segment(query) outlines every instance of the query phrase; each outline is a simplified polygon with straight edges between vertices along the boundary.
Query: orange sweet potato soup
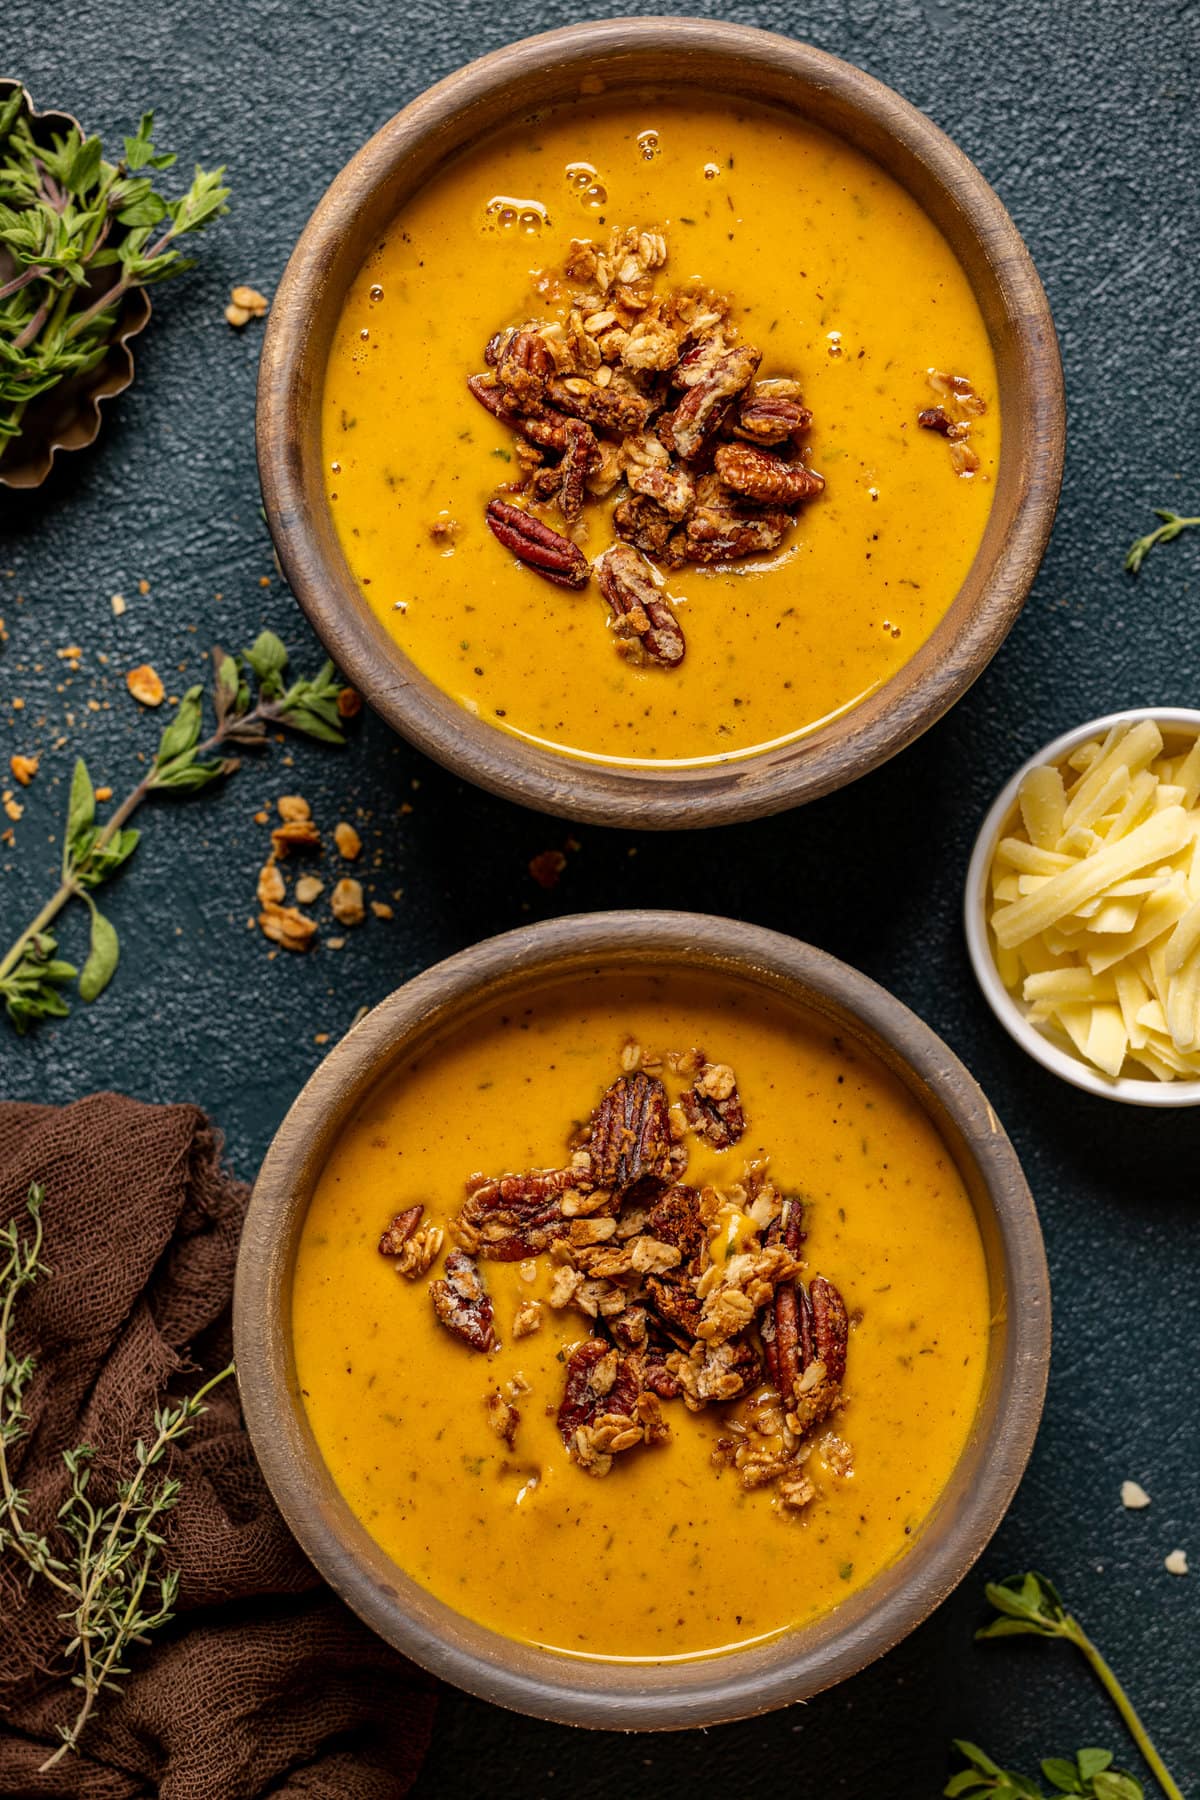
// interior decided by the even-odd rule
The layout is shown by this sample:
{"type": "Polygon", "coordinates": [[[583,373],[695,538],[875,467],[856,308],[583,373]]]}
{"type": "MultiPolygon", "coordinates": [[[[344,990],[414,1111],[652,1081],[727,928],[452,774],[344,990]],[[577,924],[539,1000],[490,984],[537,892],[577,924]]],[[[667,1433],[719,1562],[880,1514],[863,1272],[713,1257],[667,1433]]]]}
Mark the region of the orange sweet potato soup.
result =
{"type": "Polygon", "coordinates": [[[378,1087],[339,1136],[310,1204],[296,1261],[292,1315],[299,1384],[320,1451],[349,1506],[402,1569],[452,1607],[505,1635],[570,1654],[629,1659],[684,1658],[756,1642],[828,1611],[904,1553],[937,1500],[970,1435],[981,1391],[989,1327],[989,1284],[971,1204],[948,1152],[923,1110],[868,1051],[811,1016],[731,978],[602,974],[542,988],[461,1024],[378,1087]]]}
{"type": "Polygon", "coordinates": [[[473,714],[541,745],[614,763],[721,761],[800,735],[863,700],[916,652],[948,609],[977,550],[989,510],[1000,441],[995,368],[983,321],[962,269],[931,220],[882,169],[840,141],[766,108],[649,97],[551,110],[459,154],[403,207],[352,285],[327,363],[323,405],[323,453],[329,501],[347,560],[372,608],[412,661],[473,714]]]}

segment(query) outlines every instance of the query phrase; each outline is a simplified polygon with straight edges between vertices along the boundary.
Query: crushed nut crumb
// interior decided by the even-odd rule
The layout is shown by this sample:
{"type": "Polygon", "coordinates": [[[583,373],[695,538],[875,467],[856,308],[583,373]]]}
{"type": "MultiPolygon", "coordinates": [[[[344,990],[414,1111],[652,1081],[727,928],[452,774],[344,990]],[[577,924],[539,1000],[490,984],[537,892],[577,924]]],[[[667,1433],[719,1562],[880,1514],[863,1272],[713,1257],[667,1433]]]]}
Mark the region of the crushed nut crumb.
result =
{"type": "Polygon", "coordinates": [[[165,695],[164,685],[160,676],[152,666],[144,664],[129,670],[126,676],[126,685],[132,696],[140,703],[148,707],[158,707],[162,702],[165,695]]]}
{"type": "Polygon", "coordinates": [[[330,900],[331,910],[340,924],[355,927],[363,922],[365,915],[362,886],[358,880],[351,878],[341,878],[334,887],[330,900]]]}

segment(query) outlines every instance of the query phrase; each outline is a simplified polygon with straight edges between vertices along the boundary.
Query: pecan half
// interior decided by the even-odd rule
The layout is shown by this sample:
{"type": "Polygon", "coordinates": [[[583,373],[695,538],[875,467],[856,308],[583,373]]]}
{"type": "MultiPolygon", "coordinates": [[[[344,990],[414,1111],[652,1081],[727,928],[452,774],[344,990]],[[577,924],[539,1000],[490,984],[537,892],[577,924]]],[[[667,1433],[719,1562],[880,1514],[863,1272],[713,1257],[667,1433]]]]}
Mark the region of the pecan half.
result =
{"type": "Polygon", "coordinates": [[[939,405],[922,409],[917,416],[918,427],[936,432],[944,436],[949,436],[953,423],[943,407],[939,405]]]}
{"type": "Polygon", "coordinates": [[[749,344],[727,347],[719,334],[698,343],[679,361],[671,375],[672,385],[685,391],[673,412],[658,421],[658,436],[686,462],[695,459],[724,422],[733,399],[754,379],[762,353],[749,344]]]}
{"type": "Polygon", "coordinates": [[[692,1087],[680,1097],[689,1126],[717,1149],[728,1148],[742,1137],[746,1123],[733,1071],[725,1064],[706,1064],[699,1072],[692,1087]]]}
{"type": "Polygon", "coordinates": [[[468,378],[466,385],[473,396],[491,415],[506,422],[516,422],[519,418],[519,410],[510,396],[499,385],[493,375],[477,374],[468,378]]]}
{"type": "Polygon", "coordinates": [[[681,1335],[689,1342],[697,1336],[703,1304],[695,1292],[695,1281],[700,1273],[706,1237],[698,1191],[684,1184],[675,1184],[651,1208],[647,1221],[647,1231],[655,1239],[679,1249],[680,1261],[676,1268],[660,1274],[649,1274],[646,1280],[647,1290],[656,1315],[673,1340],[681,1335]]]}
{"type": "Polygon", "coordinates": [[[642,431],[652,411],[650,401],[640,394],[615,388],[613,384],[601,387],[581,377],[553,377],[546,385],[546,394],[552,405],[562,412],[587,422],[597,428],[621,436],[642,431]]]}
{"type": "Polygon", "coordinates": [[[789,1426],[800,1436],[828,1418],[841,1403],[841,1385],[845,1374],[849,1316],[839,1291],[823,1277],[815,1276],[806,1291],[802,1283],[798,1284],[799,1307],[800,1371],[791,1396],[784,1392],[793,1407],[788,1416],[789,1426]]]}
{"type": "Polygon", "coordinates": [[[378,1247],[380,1254],[387,1256],[397,1256],[402,1252],[406,1243],[417,1229],[424,1211],[424,1206],[419,1204],[396,1214],[380,1238],[378,1247]]]}
{"type": "Polygon", "coordinates": [[[564,1443],[570,1445],[578,1428],[588,1425],[598,1412],[633,1416],[640,1388],[636,1362],[632,1356],[623,1356],[603,1338],[590,1338],[577,1346],[568,1359],[564,1391],[557,1416],[558,1427],[564,1443]]]}
{"type": "Polygon", "coordinates": [[[755,389],[741,403],[733,430],[735,436],[759,445],[768,446],[780,445],[808,430],[812,422],[812,414],[798,399],[770,393],[765,384],[756,384],[755,389]]]}
{"type": "Polygon", "coordinates": [[[560,468],[561,479],[558,491],[558,503],[564,518],[569,522],[579,518],[583,508],[586,477],[593,461],[596,445],[594,434],[588,425],[579,420],[571,419],[564,427],[565,449],[560,468]]]}
{"type": "MultiPolygon", "coordinates": [[[[772,1306],[761,1322],[760,1330],[769,1374],[773,1383],[785,1400],[789,1402],[800,1372],[800,1307],[797,1283],[789,1281],[776,1288],[772,1306]]],[[[794,1256],[798,1256],[803,1237],[803,1204],[794,1198],[784,1202],[780,1216],[770,1228],[767,1241],[772,1244],[780,1243],[794,1256]]]]}
{"type": "Polygon", "coordinates": [[[824,478],[799,463],[790,463],[755,446],[738,444],[718,446],[714,460],[715,471],[727,486],[757,504],[794,508],[824,490],[824,478]]]}
{"type": "MultiPolygon", "coordinates": [[[[540,402],[548,378],[554,373],[554,359],[544,339],[535,331],[523,328],[505,337],[503,343],[496,347],[497,360],[495,364],[497,380],[523,411],[540,402]]],[[[489,350],[497,344],[494,338],[489,344],[489,350]]]]}
{"type": "Polygon", "coordinates": [[[780,546],[793,521],[788,513],[770,512],[747,516],[724,507],[698,506],[682,530],[675,533],[668,547],[668,561],[672,556],[679,562],[689,561],[704,564],[722,563],[771,552],[780,546]]]}
{"type": "Polygon", "coordinates": [[[590,1143],[593,1183],[623,1199],[636,1188],[644,1191],[665,1187],[672,1170],[668,1099],[662,1081],[640,1070],[620,1077],[611,1084],[592,1115],[590,1143]]]}
{"type": "Polygon", "coordinates": [[[488,503],[485,514],[487,524],[502,545],[527,566],[557,585],[577,589],[585,586],[591,574],[587,559],[576,545],[520,508],[508,502],[494,499],[488,503]]]}
{"type": "Polygon", "coordinates": [[[676,668],[684,658],[686,646],[684,636],[669,599],[657,585],[651,565],[637,549],[627,543],[611,546],[593,565],[600,589],[611,610],[615,632],[636,648],[640,656],[664,668],[676,668]]]}
{"type": "Polygon", "coordinates": [[[430,1293],[438,1320],[448,1330],[461,1339],[472,1349],[487,1354],[495,1345],[492,1303],[487,1294],[475,1260],[463,1251],[453,1251],[446,1257],[444,1278],[430,1283],[430,1293]]]}
{"type": "Polygon", "coordinates": [[[579,1191],[589,1192],[595,1187],[587,1172],[586,1159],[581,1157],[572,1167],[560,1170],[540,1170],[476,1180],[458,1217],[481,1255],[490,1260],[517,1261],[540,1253],[569,1230],[570,1220],[563,1207],[565,1195],[579,1191]]]}

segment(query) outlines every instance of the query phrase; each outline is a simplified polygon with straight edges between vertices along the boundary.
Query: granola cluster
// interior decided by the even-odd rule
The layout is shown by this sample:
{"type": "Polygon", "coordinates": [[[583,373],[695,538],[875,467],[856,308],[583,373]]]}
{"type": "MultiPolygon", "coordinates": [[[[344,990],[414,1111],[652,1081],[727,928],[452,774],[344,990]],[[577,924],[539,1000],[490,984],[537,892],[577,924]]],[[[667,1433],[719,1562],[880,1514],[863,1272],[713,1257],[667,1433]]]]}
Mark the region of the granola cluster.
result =
{"type": "MultiPolygon", "coordinates": [[[[746,1163],[739,1178],[722,1187],[688,1185],[689,1137],[726,1152],[738,1144],[747,1126],[734,1071],[696,1049],[649,1058],[631,1044],[623,1058],[623,1071],[605,1091],[560,1168],[470,1178],[464,1204],[448,1228],[456,1244],[429,1293],[439,1322],[474,1350],[488,1354],[497,1344],[496,1321],[480,1265],[488,1261],[519,1262],[531,1283],[544,1256],[552,1270],[546,1298],[523,1300],[511,1322],[514,1339],[541,1330],[545,1310],[573,1310],[588,1322],[588,1334],[570,1348],[556,1418],[571,1459],[589,1475],[608,1475],[617,1457],[639,1446],[660,1444],[670,1433],[663,1405],[680,1401],[683,1412],[726,1410],[713,1459],[717,1473],[728,1467],[746,1489],[773,1486],[779,1507],[798,1511],[816,1494],[804,1468],[815,1434],[841,1407],[850,1321],[839,1291],[819,1273],[806,1278],[802,1202],[776,1188],[763,1161],[746,1163]],[[680,1090],[672,1101],[664,1077],[680,1090]]],[[[422,1225],[422,1206],[397,1214],[378,1246],[412,1280],[429,1269],[443,1245],[440,1229],[422,1225]]],[[[521,1415],[497,1392],[489,1402],[489,1420],[511,1446],[521,1415]]],[[[820,1445],[828,1466],[843,1476],[853,1468],[849,1446],[829,1432],[820,1445]]]]}
{"type": "Polygon", "coordinates": [[[739,339],[727,298],[702,287],[662,288],[655,280],[667,261],[667,244],[660,234],[614,230],[606,247],[586,240],[573,242],[562,275],[542,277],[540,289],[559,317],[502,329],[485,346],[486,371],[469,378],[470,392],[491,414],[513,427],[518,476],[486,508],[486,521],[498,540],[527,566],[559,586],[582,589],[595,573],[620,650],[631,660],[676,668],[686,652],[683,634],[659,573],[689,564],[724,564],[778,550],[803,504],[821,492],[825,482],[800,459],[811,420],[795,379],[757,380],[762,351],[739,339]],[[589,501],[610,501],[618,543],[590,564],[572,535],[589,501]],[[533,513],[534,505],[551,510],[561,531],[533,513]]]}
{"type": "Polygon", "coordinates": [[[936,397],[936,404],[918,411],[917,425],[945,437],[949,445],[951,463],[956,474],[970,479],[980,468],[979,457],[968,441],[972,424],[986,412],[986,402],[975,390],[967,377],[931,368],[927,372],[927,380],[936,397]]]}

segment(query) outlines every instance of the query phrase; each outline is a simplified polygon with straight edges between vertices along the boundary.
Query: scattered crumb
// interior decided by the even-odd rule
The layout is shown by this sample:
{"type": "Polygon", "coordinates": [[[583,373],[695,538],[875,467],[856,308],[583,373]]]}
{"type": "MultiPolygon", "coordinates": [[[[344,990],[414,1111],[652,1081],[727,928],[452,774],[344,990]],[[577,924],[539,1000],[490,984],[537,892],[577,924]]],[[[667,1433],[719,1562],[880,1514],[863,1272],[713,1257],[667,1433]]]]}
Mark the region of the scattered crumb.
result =
{"type": "Polygon", "coordinates": [[[0,796],[0,802],[7,817],[14,822],[19,821],[23,815],[24,808],[15,798],[10,790],[5,790],[0,796]]]}
{"type": "Polygon", "coordinates": [[[313,1043],[319,1046],[323,1045],[329,1041],[330,1034],[327,1032],[319,1032],[314,1034],[313,1043]]]}
{"type": "Polygon", "coordinates": [[[389,920],[394,918],[394,910],[388,903],[372,899],[370,906],[373,913],[377,918],[389,920]]]}
{"type": "Polygon", "coordinates": [[[56,650],[56,657],[67,662],[72,668],[77,669],[84,653],[81,647],[73,644],[56,650]]]}
{"type": "Polygon", "coordinates": [[[272,857],[261,869],[258,876],[256,888],[257,898],[261,906],[278,905],[285,901],[286,887],[282,873],[272,857]]]}
{"type": "Polygon", "coordinates": [[[308,816],[288,819],[272,830],[271,837],[276,856],[287,856],[293,849],[302,852],[321,850],[321,840],[319,828],[308,816]]]}
{"type": "Polygon", "coordinates": [[[302,952],[310,948],[317,931],[316,922],[293,907],[286,907],[271,903],[264,906],[263,911],[259,914],[258,923],[264,934],[269,940],[291,951],[302,952]]]}
{"type": "Polygon", "coordinates": [[[112,786],[103,785],[95,788],[95,799],[99,802],[106,802],[112,799],[113,791],[112,786]]]}
{"type": "Polygon", "coordinates": [[[125,598],[119,593],[111,596],[110,603],[112,612],[115,617],[120,617],[125,613],[127,604],[125,598]]]}
{"type": "Polygon", "coordinates": [[[260,810],[254,814],[254,822],[260,825],[268,824],[269,818],[268,811],[260,810]]]}
{"type": "Polygon", "coordinates": [[[298,877],[295,884],[295,898],[300,905],[310,905],[317,899],[324,890],[324,883],[317,877],[305,874],[298,877]]]}
{"type": "Polygon", "coordinates": [[[529,864],[529,873],[538,885],[548,890],[556,886],[562,873],[566,867],[566,858],[560,850],[546,850],[534,857],[529,864]]]}
{"type": "Polygon", "coordinates": [[[1151,1498],[1144,1488],[1137,1482],[1130,1480],[1126,1480],[1122,1482],[1120,1493],[1121,1501],[1125,1508],[1135,1510],[1145,1508],[1151,1504],[1151,1498]]]}
{"type": "Polygon", "coordinates": [[[143,578],[138,581],[138,590],[140,595],[144,596],[150,593],[151,584],[148,579],[143,578]]]}
{"type": "Polygon", "coordinates": [[[339,821],[334,830],[334,836],[339,854],[346,860],[356,860],[361,853],[362,845],[360,836],[354,826],[344,821],[339,821]]]}
{"type": "Polygon", "coordinates": [[[1185,1551],[1177,1548],[1171,1551],[1164,1559],[1164,1566],[1169,1573],[1178,1576],[1186,1576],[1189,1572],[1188,1559],[1185,1551]]]}
{"type": "Polygon", "coordinates": [[[11,703],[13,709],[17,711],[23,710],[25,703],[24,699],[20,697],[14,697],[11,703]]]}
{"type": "Polygon", "coordinates": [[[342,688],[339,694],[337,702],[337,709],[339,717],[343,719],[349,719],[355,717],[361,711],[362,703],[361,697],[355,689],[347,686],[342,688]]]}
{"type": "Polygon", "coordinates": [[[346,940],[342,937],[331,937],[326,940],[326,947],[331,950],[339,950],[344,947],[346,940]]]}
{"type": "Polygon", "coordinates": [[[28,786],[38,772],[39,758],[36,754],[31,756],[14,753],[10,759],[10,766],[13,777],[21,786],[28,786]]]}
{"type": "Polygon", "coordinates": [[[262,317],[266,314],[269,304],[268,298],[256,289],[247,285],[240,284],[232,287],[230,301],[224,309],[225,320],[234,328],[241,329],[253,319],[262,317]]]}
{"type": "Polygon", "coordinates": [[[311,809],[309,803],[300,796],[287,795],[279,798],[277,802],[279,816],[285,821],[307,820],[311,818],[311,809]]]}
{"type": "Polygon", "coordinates": [[[334,887],[331,897],[331,909],[338,922],[344,925],[353,926],[362,923],[365,916],[362,887],[360,882],[352,878],[342,878],[334,887]]]}
{"type": "Polygon", "coordinates": [[[165,690],[161,678],[155,669],[146,663],[131,669],[126,676],[126,685],[132,696],[140,703],[148,707],[157,707],[163,702],[165,690]]]}

